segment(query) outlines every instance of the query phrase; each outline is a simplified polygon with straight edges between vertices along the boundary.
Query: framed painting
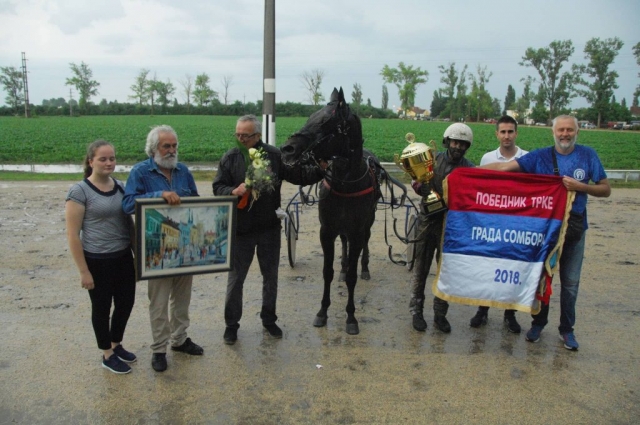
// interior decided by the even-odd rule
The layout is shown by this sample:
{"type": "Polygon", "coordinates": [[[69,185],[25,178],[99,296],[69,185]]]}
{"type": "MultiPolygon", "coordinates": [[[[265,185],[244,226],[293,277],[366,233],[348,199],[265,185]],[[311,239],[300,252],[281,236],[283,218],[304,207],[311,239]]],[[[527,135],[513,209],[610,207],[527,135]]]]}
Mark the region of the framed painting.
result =
{"type": "Polygon", "coordinates": [[[170,206],[162,198],[151,198],[137,199],[135,212],[136,234],[136,275],[138,280],[162,278],[175,276],[222,272],[233,269],[231,253],[233,249],[236,225],[237,197],[233,196],[221,197],[189,197],[181,198],[181,205],[170,206]]]}

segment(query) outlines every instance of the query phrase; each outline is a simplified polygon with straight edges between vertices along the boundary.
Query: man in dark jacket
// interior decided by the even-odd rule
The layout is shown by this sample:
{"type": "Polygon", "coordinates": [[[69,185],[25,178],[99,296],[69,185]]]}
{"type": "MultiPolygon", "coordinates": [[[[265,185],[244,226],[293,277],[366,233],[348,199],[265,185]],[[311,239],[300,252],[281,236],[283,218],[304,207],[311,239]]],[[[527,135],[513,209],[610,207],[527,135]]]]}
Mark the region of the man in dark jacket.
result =
{"type": "MultiPolygon", "coordinates": [[[[415,181],[411,184],[417,194],[422,195],[421,211],[418,215],[415,248],[415,259],[411,287],[410,311],[412,315],[412,324],[414,329],[421,332],[427,331],[427,324],[423,316],[426,281],[435,252],[439,259],[444,217],[444,210],[432,214],[427,207],[427,198],[432,191],[443,197],[443,180],[457,167],[474,167],[473,163],[466,159],[464,155],[474,141],[472,131],[467,125],[460,123],[454,123],[447,128],[443,137],[443,144],[447,150],[436,155],[433,168],[434,175],[427,185],[415,181]]],[[[448,302],[438,297],[434,297],[434,323],[437,329],[448,334],[452,329],[446,317],[448,310],[448,302]]]]}
{"type": "Polygon", "coordinates": [[[223,338],[226,344],[234,344],[237,339],[237,332],[242,314],[243,292],[243,285],[256,252],[263,280],[261,319],[263,326],[273,338],[282,338],[282,331],[276,323],[277,318],[276,311],[277,287],[281,240],[281,224],[276,212],[281,206],[281,181],[286,180],[296,184],[306,185],[316,183],[322,179],[323,173],[318,167],[308,167],[286,168],[282,163],[280,150],[261,141],[261,123],[254,115],[246,115],[238,118],[235,136],[238,141],[238,146],[227,151],[220,161],[217,174],[213,182],[213,192],[215,196],[232,195],[246,198],[254,188],[248,187],[246,183],[250,148],[265,152],[273,179],[273,190],[262,190],[258,197],[249,196],[248,204],[237,211],[237,224],[235,245],[233,252],[234,269],[228,273],[227,290],[225,304],[225,317],[226,327],[223,338]]]}

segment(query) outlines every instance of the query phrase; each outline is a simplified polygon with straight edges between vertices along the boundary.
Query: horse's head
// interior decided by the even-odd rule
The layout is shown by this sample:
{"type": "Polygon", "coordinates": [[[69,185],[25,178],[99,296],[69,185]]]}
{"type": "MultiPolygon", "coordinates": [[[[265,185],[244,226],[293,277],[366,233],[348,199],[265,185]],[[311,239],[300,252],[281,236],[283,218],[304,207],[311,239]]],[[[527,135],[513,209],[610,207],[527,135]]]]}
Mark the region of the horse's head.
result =
{"type": "Polygon", "coordinates": [[[292,165],[298,163],[316,162],[322,160],[328,161],[335,157],[359,160],[362,156],[362,149],[363,143],[361,122],[357,115],[353,114],[345,100],[342,88],[338,91],[334,88],[329,102],[326,106],[312,114],[301,130],[291,136],[281,148],[283,161],[285,164],[292,165]]]}

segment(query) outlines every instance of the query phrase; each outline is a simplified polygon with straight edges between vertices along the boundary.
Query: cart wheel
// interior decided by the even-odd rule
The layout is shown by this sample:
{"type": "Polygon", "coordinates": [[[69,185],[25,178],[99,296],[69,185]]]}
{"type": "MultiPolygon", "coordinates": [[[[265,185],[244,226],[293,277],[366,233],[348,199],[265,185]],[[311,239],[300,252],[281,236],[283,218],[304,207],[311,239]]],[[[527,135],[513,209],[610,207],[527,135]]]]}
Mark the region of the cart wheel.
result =
{"type": "Polygon", "coordinates": [[[287,223],[287,233],[286,231],[287,241],[288,255],[290,267],[294,268],[296,260],[296,245],[298,237],[298,233],[295,225],[293,212],[289,212],[287,223]]]}
{"type": "MultiPolygon", "coordinates": [[[[411,242],[407,243],[406,256],[406,266],[409,271],[413,270],[414,262],[415,248],[415,244],[411,242]]],[[[415,240],[417,233],[417,225],[416,223],[417,217],[415,213],[409,217],[408,228],[408,232],[407,237],[409,241],[415,240]]]]}

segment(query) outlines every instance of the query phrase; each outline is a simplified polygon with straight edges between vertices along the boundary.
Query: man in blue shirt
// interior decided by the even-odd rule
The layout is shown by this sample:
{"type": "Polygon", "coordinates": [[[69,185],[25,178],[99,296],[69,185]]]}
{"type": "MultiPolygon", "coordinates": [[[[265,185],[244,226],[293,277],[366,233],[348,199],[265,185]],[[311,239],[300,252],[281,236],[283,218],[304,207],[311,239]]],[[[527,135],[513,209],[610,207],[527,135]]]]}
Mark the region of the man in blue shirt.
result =
{"type": "MultiPolygon", "coordinates": [[[[139,198],[162,198],[170,205],[180,205],[181,197],[198,196],[194,179],[186,165],[178,162],[178,145],[177,134],[170,126],[162,125],[153,128],[148,135],[145,150],[149,158],[133,167],[127,180],[123,202],[124,213],[131,214],[135,213],[135,200],[139,198]]],[[[153,352],[152,359],[152,366],[155,371],[161,372],[167,369],[166,347],[169,342],[172,350],[194,355],[203,355],[203,349],[188,338],[186,331],[190,323],[189,313],[192,285],[192,275],[148,280],[148,295],[150,302],[149,309],[153,341],[151,348],[153,352]]]]}
{"type": "MultiPolygon", "coordinates": [[[[482,167],[495,170],[541,174],[554,174],[554,163],[557,163],[558,174],[563,176],[563,184],[569,190],[577,192],[572,207],[572,212],[582,215],[584,232],[575,240],[565,241],[560,260],[560,321],[559,332],[565,348],[577,352],[579,345],[574,335],[575,311],[585,245],[585,232],[588,227],[586,206],[587,196],[606,197],[610,196],[611,190],[606,174],[597,154],[592,148],[576,144],[578,130],[577,118],[563,114],[554,119],[552,129],[556,146],[538,149],[512,161],[487,165],[482,167]]],[[[533,316],[532,326],[525,336],[528,342],[538,342],[544,326],[548,323],[549,305],[543,304],[540,313],[533,316]]]]}

